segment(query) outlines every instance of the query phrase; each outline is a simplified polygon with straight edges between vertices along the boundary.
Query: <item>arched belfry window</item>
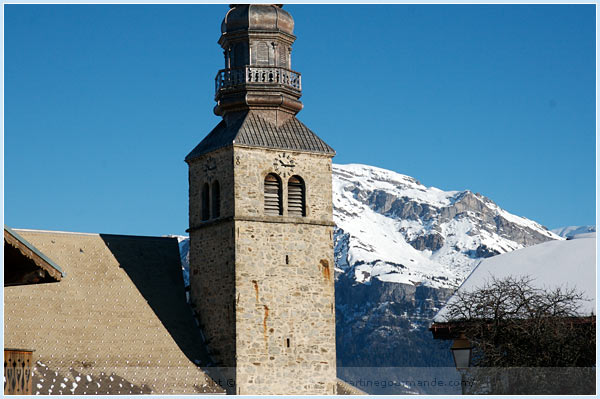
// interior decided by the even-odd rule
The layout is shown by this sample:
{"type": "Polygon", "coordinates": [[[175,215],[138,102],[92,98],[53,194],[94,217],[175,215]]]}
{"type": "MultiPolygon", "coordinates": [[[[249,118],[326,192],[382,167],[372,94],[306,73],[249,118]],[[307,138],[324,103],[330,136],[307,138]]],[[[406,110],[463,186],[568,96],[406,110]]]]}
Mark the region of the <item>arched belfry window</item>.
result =
{"type": "Polygon", "coordinates": [[[291,176],[288,182],[288,216],[292,216],[301,217],[306,216],[305,203],[305,186],[304,182],[302,178],[298,176],[291,176]]]}
{"type": "Polygon", "coordinates": [[[212,218],[216,218],[220,217],[220,186],[218,181],[214,181],[212,184],[212,196],[211,200],[212,204],[212,218]]]}
{"type": "Polygon", "coordinates": [[[202,220],[205,221],[209,219],[210,217],[210,200],[209,185],[210,184],[206,183],[203,185],[202,192],[202,205],[201,212],[202,220]]]}
{"type": "Polygon", "coordinates": [[[273,174],[269,174],[265,177],[264,184],[264,210],[266,215],[282,215],[282,198],[281,181],[277,175],[273,174]]]}

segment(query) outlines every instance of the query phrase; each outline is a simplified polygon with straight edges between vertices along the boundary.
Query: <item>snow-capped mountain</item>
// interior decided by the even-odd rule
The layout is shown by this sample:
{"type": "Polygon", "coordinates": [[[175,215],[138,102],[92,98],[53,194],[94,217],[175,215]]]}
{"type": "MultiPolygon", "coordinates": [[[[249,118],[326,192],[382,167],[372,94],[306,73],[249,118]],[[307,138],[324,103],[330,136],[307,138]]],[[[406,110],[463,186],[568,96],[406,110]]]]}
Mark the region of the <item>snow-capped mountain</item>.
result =
{"type": "MultiPolygon", "coordinates": [[[[535,222],[509,213],[484,196],[468,191],[444,191],[423,185],[411,177],[375,167],[354,165],[333,165],[333,202],[336,227],[335,242],[336,272],[336,333],[339,373],[342,378],[354,380],[363,378],[368,368],[387,380],[461,380],[454,368],[449,348],[452,342],[434,341],[428,328],[434,315],[444,305],[455,289],[482,259],[546,241],[564,239],[535,222]]],[[[373,387],[365,390],[372,394],[414,394],[415,389],[373,387]]],[[[448,384],[441,388],[421,387],[415,390],[419,393],[459,394],[460,390],[453,390],[448,384]]]]}
{"type": "Polygon", "coordinates": [[[333,165],[333,192],[334,220],[337,226],[336,243],[336,265],[341,273],[351,273],[357,283],[368,283],[374,278],[383,281],[416,285],[424,284],[436,288],[452,288],[460,284],[480,259],[549,240],[562,238],[534,221],[514,215],[500,208],[488,198],[470,191],[443,191],[433,187],[426,187],[413,178],[387,170],[365,165],[352,164],[348,165],[333,165]]]}
{"type": "Polygon", "coordinates": [[[551,231],[559,236],[567,238],[572,237],[576,235],[594,232],[596,232],[596,227],[592,225],[585,225],[581,226],[569,226],[552,229],[551,231]]]}

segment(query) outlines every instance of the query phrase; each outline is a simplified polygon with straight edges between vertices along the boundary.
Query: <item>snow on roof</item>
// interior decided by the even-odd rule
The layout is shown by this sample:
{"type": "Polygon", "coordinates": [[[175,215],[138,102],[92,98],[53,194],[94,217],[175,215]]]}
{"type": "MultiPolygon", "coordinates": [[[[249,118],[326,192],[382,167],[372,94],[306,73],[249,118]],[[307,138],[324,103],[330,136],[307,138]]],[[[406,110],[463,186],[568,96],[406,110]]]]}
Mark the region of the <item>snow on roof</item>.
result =
{"type": "Polygon", "coordinates": [[[567,240],[579,239],[586,238],[594,238],[596,237],[596,233],[594,232],[589,232],[585,233],[580,233],[568,236],[567,240]]]}
{"type": "MultiPolygon", "coordinates": [[[[580,234],[569,241],[551,241],[488,258],[480,262],[459,288],[458,291],[467,292],[481,287],[493,277],[498,278],[528,276],[533,278],[532,284],[537,288],[548,289],[559,287],[570,288],[583,292],[584,297],[588,299],[580,302],[580,310],[583,315],[596,314],[596,233],[580,234]]],[[[434,318],[433,322],[446,322],[447,306],[457,299],[455,294],[434,318]]]]}

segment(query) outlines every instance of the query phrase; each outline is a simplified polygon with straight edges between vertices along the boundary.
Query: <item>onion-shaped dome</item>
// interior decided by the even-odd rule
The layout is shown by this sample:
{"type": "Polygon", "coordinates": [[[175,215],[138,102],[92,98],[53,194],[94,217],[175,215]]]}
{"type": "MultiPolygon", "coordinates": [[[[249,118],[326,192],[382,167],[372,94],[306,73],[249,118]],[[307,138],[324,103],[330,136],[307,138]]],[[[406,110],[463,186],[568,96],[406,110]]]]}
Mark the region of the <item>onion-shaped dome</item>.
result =
{"type": "Polygon", "coordinates": [[[293,35],[294,21],[291,15],[282,9],[282,5],[244,4],[246,5],[230,5],[231,8],[226,15],[221,25],[221,30],[222,34],[245,30],[250,31],[281,31],[293,35]]]}

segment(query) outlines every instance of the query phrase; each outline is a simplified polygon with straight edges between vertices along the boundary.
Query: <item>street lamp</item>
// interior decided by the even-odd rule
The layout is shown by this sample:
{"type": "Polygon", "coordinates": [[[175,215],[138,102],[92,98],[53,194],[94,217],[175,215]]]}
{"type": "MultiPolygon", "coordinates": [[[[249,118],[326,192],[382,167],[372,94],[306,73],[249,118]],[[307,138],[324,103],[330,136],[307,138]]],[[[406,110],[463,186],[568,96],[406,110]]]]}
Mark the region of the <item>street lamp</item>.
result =
{"type": "Polygon", "coordinates": [[[469,367],[471,359],[472,347],[469,341],[463,336],[459,338],[454,340],[451,349],[455,364],[455,365],[458,370],[470,368],[469,367]]]}
{"type": "Polygon", "coordinates": [[[456,369],[460,372],[461,376],[461,393],[464,395],[466,392],[466,372],[470,365],[472,349],[471,343],[467,340],[463,334],[461,334],[460,338],[454,340],[451,349],[456,369]]]}

